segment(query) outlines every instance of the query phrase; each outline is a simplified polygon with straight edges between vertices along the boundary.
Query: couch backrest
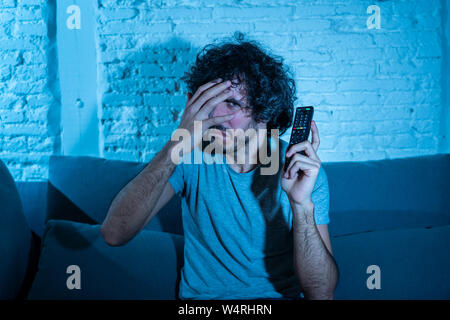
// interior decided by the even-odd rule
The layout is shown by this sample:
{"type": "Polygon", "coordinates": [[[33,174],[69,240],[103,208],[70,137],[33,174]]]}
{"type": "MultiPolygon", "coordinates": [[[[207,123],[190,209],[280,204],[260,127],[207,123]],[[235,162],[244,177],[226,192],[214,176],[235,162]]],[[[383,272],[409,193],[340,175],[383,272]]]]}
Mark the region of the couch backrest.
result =
{"type": "Polygon", "coordinates": [[[323,164],[328,177],[330,192],[330,232],[334,235],[359,232],[371,230],[404,227],[430,226],[450,224],[450,202],[448,198],[450,191],[449,183],[450,179],[450,154],[438,154],[436,155],[375,161],[327,163],[323,164]]]}
{"type": "MultiPolygon", "coordinates": [[[[450,224],[450,203],[447,199],[450,189],[448,182],[450,178],[450,155],[437,155],[399,159],[359,162],[322,163],[328,177],[330,193],[330,232],[333,236],[372,230],[405,227],[430,226],[450,224]]],[[[54,219],[64,219],[95,224],[103,222],[110,204],[116,194],[144,168],[146,164],[88,157],[53,156],[50,160],[47,218],[54,219]]],[[[146,229],[182,234],[180,198],[176,195],[147,226],[146,229]]]]}
{"type": "MultiPolygon", "coordinates": [[[[109,207],[116,194],[144,168],[146,164],[141,163],[102,159],[91,157],[52,156],[50,160],[49,179],[47,198],[47,219],[62,219],[95,224],[101,224],[105,218],[109,207]]],[[[181,215],[181,206],[179,197],[175,196],[152,220],[145,229],[168,232],[176,234],[182,234],[181,215]]]]}
{"type": "Polygon", "coordinates": [[[437,155],[385,160],[360,162],[332,162],[324,164],[329,180],[329,184],[334,188],[330,194],[330,203],[333,211],[366,210],[413,210],[438,211],[450,209],[449,195],[450,167],[450,154],[439,154],[437,155]]]}

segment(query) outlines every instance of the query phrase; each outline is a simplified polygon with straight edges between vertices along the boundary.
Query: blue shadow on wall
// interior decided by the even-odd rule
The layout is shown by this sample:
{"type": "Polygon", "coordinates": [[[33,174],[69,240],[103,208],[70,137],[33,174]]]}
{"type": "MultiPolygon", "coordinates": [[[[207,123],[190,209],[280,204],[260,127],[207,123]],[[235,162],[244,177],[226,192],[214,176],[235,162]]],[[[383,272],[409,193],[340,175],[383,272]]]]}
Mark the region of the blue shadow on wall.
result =
{"type": "Polygon", "coordinates": [[[104,91],[99,94],[103,98],[99,103],[102,108],[102,115],[101,119],[103,142],[103,154],[106,158],[113,159],[136,161],[149,161],[163,146],[170,138],[171,134],[176,128],[182,115],[187,98],[184,84],[180,79],[195,60],[199,48],[194,48],[187,42],[178,38],[173,38],[168,41],[154,46],[150,44],[143,45],[142,48],[120,59],[112,59],[104,64],[103,68],[107,73],[108,83],[98,84],[104,91]]]}

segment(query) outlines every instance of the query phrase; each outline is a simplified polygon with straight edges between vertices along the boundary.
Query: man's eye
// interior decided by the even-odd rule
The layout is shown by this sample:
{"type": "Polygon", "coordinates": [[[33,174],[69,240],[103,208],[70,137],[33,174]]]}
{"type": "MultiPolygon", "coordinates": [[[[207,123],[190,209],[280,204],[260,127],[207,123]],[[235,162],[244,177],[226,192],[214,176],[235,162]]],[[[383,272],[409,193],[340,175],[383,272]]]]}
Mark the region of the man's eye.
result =
{"type": "Polygon", "coordinates": [[[235,108],[239,108],[240,106],[237,104],[232,102],[228,102],[228,105],[235,108]]]}

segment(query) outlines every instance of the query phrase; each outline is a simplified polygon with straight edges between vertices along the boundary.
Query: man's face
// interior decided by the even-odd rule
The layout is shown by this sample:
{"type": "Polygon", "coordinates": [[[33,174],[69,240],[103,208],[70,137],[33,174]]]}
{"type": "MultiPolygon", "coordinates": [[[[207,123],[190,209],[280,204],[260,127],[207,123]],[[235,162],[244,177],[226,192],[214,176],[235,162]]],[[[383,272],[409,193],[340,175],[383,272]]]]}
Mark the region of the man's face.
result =
{"type": "MultiPolygon", "coordinates": [[[[248,129],[253,129],[257,130],[261,128],[266,128],[266,123],[257,123],[252,118],[251,106],[248,105],[248,99],[244,84],[239,84],[234,82],[230,88],[232,95],[226,100],[218,104],[215,109],[211,112],[210,117],[224,116],[225,115],[234,114],[234,116],[231,120],[223,122],[219,125],[213,126],[214,129],[219,129],[222,134],[218,134],[218,140],[215,142],[224,146],[223,152],[231,151],[237,151],[236,146],[232,144],[233,138],[225,131],[228,129],[241,129],[245,131],[248,129]]],[[[246,138],[246,140],[246,145],[248,142],[246,138]]]]}

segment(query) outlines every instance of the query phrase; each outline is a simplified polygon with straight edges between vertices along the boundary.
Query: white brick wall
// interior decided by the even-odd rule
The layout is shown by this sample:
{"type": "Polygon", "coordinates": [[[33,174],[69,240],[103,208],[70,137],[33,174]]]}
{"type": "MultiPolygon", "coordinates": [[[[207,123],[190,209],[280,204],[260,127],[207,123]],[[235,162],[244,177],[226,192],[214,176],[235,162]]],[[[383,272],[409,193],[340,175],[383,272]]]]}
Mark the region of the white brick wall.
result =
{"type": "Polygon", "coordinates": [[[58,96],[57,84],[51,74],[53,66],[48,66],[54,59],[54,52],[50,50],[52,38],[48,36],[48,31],[55,26],[48,22],[50,6],[46,0],[0,0],[0,7],[0,157],[8,166],[15,179],[20,180],[41,180],[48,176],[48,159],[51,154],[58,153],[59,145],[59,127],[57,116],[59,107],[56,103],[58,96]]]}
{"type": "Polygon", "coordinates": [[[440,137],[442,45],[440,35],[440,1],[325,1],[155,1],[144,1],[135,7],[135,1],[110,1],[103,1],[99,11],[99,61],[107,91],[103,104],[103,133],[105,137],[104,156],[112,158],[147,161],[158,151],[176,127],[185,103],[185,90],[179,79],[199,49],[214,39],[232,35],[237,30],[245,32],[285,58],[294,73],[298,89],[299,105],[314,105],[322,142],[319,155],[323,161],[363,160],[391,158],[437,153],[440,137]],[[381,9],[381,30],[368,29],[366,25],[368,5],[377,4],[381,9]],[[107,102],[115,94],[119,94],[123,102],[107,102]],[[150,139],[156,143],[149,145],[143,141],[150,139]]]}
{"type": "MultiPolygon", "coordinates": [[[[216,39],[232,36],[235,31],[242,31],[283,57],[293,72],[298,88],[298,105],[314,105],[321,138],[319,155],[323,161],[354,161],[412,156],[437,153],[448,128],[449,113],[443,108],[443,98],[448,92],[443,77],[443,57],[448,57],[443,37],[443,20],[449,17],[441,11],[445,0],[340,1],[324,0],[224,0],[220,1],[192,0],[98,0],[96,33],[100,136],[100,154],[107,158],[148,162],[162,147],[178,124],[185,104],[186,89],[180,78],[194,60],[199,49],[216,39]],[[374,3],[381,8],[381,29],[367,29],[367,7],[374,3]]],[[[54,22],[50,21],[47,2],[39,0],[0,0],[0,158],[5,161],[17,180],[46,179],[48,155],[60,153],[60,110],[56,75],[48,72],[52,53],[49,48],[54,47],[46,32],[54,22]]]]}

